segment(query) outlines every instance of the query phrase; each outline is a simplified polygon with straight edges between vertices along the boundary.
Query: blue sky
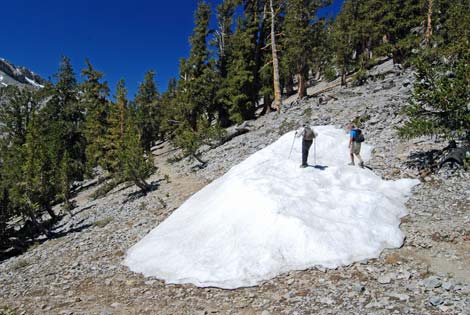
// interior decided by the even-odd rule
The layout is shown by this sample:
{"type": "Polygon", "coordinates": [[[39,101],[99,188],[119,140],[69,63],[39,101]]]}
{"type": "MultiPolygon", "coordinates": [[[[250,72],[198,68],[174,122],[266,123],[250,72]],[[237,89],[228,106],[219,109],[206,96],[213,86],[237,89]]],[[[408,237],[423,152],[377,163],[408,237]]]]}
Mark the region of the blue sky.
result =
{"type": "MultiPolygon", "coordinates": [[[[139,84],[148,70],[156,70],[156,81],[160,91],[165,90],[169,79],[178,75],[179,58],[188,56],[190,47],[188,41],[193,29],[193,14],[198,1],[180,0],[167,1],[139,0],[128,1],[120,0],[79,0],[75,1],[53,0],[15,0],[2,3],[2,12],[0,22],[1,43],[0,48],[0,56],[17,65],[26,67],[47,79],[57,72],[62,54],[71,58],[77,76],[85,65],[85,58],[89,58],[94,67],[104,73],[112,91],[119,79],[124,78],[129,91],[129,97],[133,98],[139,84]]],[[[335,0],[334,4],[328,11],[337,12],[342,0],[335,0]]],[[[223,0],[209,0],[213,8],[223,0]]]]}

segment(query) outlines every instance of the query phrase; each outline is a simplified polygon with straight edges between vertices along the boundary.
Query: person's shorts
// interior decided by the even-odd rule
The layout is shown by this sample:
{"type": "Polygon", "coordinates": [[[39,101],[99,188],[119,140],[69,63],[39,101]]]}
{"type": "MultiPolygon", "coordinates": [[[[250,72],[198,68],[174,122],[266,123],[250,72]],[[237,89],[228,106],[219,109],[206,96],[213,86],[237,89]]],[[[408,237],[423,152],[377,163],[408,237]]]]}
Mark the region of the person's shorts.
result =
{"type": "Polygon", "coordinates": [[[353,141],[350,149],[350,153],[352,154],[359,155],[360,153],[361,148],[361,144],[362,143],[353,141]]]}

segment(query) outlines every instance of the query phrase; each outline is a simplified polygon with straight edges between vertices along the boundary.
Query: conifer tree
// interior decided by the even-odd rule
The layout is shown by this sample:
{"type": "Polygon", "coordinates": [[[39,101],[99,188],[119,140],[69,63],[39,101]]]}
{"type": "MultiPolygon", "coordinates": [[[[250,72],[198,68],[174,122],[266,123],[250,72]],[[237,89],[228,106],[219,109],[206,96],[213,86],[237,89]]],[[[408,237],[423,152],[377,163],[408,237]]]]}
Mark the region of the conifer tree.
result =
{"type": "Polygon", "coordinates": [[[112,173],[117,172],[120,168],[119,152],[122,151],[124,143],[124,137],[126,129],[127,111],[128,104],[127,95],[127,91],[124,80],[122,79],[117,83],[116,90],[115,101],[111,106],[107,124],[109,128],[107,132],[105,147],[106,151],[104,167],[112,173]]]}
{"type": "Polygon", "coordinates": [[[228,66],[231,56],[231,44],[233,32],[232,31],[233,21],[236,8],[236,0],[224,0],[217,8],[217,27],[215,34],[214,44],[216,47],[217,57],[217,61],[216,65],[217,69],[217,88],[213,111],[217,113],[219,122],[222,127],[227,127],[232,123],[229,116],[229,105],[230,107],[229,97],[227,89],[228,81],[228,66]]]}
{"type": "Polygon", "coordinates": [[[150,184],[148,184],[146,180],[155,170],[153,159],[153,155],[150,153],[145,153],[141,145],[141,136],[135,120],[135,115],[130,115],[126,122],[124,137],[122,147],[119,151],[118,155],[119,159],[119,170],[116,174],[118,181],[131,181],[144,192],[148,192],[151,188],[150,184]]]}
{"type": "Polygon", "coordinates": [[[161,101],[162,107],[162,122],[160,127],[161,131],[161,135],[163,139],[173,137],[172,133],[175,128],[175,123],[178,116],[177,96],[178,90],[178,82],[175,78],[171,78],[168,83],[167,89],[162,95],[161,101]]]}
{"type": "Polygon", "coordinates": [[[73,180],[82,179],[84,170],[86,140],[83,132],[84,124],[84,112],[81,107],[78,98],[78,86],[70,60],[64,56],[57,75],[55,75],[57,81],[52,99],[47,102],[43,111],[43,119],[48,122],[46,134],[46,138],[54,153],[53,165],[58,166],[60,165],[64,152],[68,151],[69,156],[73,163],[74,167],[73,180]]]}
{"type": "Polygon", "coordinates": [[[56,180],[56,173],[54,167],[58,166],[53,164],[54,158],[47,141],[44,136],[44,129],[41,127],[39,118],[36,114],[32,119],[29,127],[24,148],[24,163],[22,166],[22,176],[18,184],[18,189],[22,196],[23,208],[31,218],[37,217],[45,210],[54,220],[56,216],[52,209],[52,205],[59,187],[56,180]]]}
{"type": "Polygon", "coordinates": [[[311,40],[314,38],[313,30],[314,31],[313,25],[316,15],[318,9],[329,4],[330,0],[288,0],[285,21],[285,45],[286,49],[285,54],[285,61],[291,71],[297,77],[298,91],[298,97],[301,98],[306,95],[306,81],[308,78],[309,65],[308,63],[310,54],[315,43],[311,40]]]}
{"type": "Polygon", "coordinates": [[[399,128],[399,135],[405,138],[410,138],[428,135],[435,135],[450,139],[465,139],[470,142],[470,110],[469,106],[470,94],[470,47],[467,42],[467,50],[454,61],[449,64],[444,63],[440,64],[422,58],[417,64],[416,81],[410,104],[405,110],[405,112],[409,118],[403,127],[399,128]]]}
{"type": "Polygon", "coordinates": [[[135,103],[138,109],[139,123],[141,130],[141,138],[144,149],[149,153],[152,145],[152,144],[159,136],[161,120],[161,111],[160,96],[158,92],[156,84],[154,80],[155,72],[153,71],[148,71],[145,75],[144,80],[139,86],[137,95],[135,97],[135,103]]]}
{"type": "Polygon", "coordinates": [[[231,120],[238,123],[254,118],[258,94],[257,69],[256,56],[258,25],[253,8],[249,10],[245,9],[244,16],[238,17],[236,29],[231,41],[231,56],[228,67],[226,93],[230,116],[231,120]]]}
{"type": "Polygon", "coordinates": [[[209,51],[207,45],[207,38],[209,34],[209,30],[210,6],[201,1],[195,14],[195,27],[192,35],[190,39],[191,47],[190,55],[188,59],[181,59],[180,66],[180,79],[178,82],[178,90],[176,98],[176,108],[172,112],[174,119],[174,134],[173,140],[176,145],[181,147],[186,152],[194,157],[199,158],[193,144],[209,140],[198,138],[200,135],[209,133],[204,129],[217,129],[217,125],[213,124],[214,120],[213,106],[210,106],[215,98],[215,94],[217,79],[215,71],[215,62],[209,55],[209,51]]]}
{"type": "Polygon", "coordinates": [[[71,214],[71,209],[74,207],[70,201],[71,197],[71,188],[73,176],[73,168],[69,166],[74,162],[70,159],[68,151],[65,151],[61,161],[60,168],[60,175],[59,173],[60,181],[60,190],[64,204],[64,209],[71,214]]]}
{"type": "Polygon", "coordinates": [[[0,132],[7,141],[15,145],[22,145],[26,140],[27,127],[32,115],[38,107],[38,100],[33,91],[26,89],[20,89],[14,86],[10,86],[5,89],[0,89],[0,98],[5,99],[5,103],[0,106],[0,132]]]}
{"type": "Polygon", "coordinates": [[[107,121],[109,109],[109,102],[107,98],[109,95],[109,90],[107,82],[99,82],[104,76],[104,74],[94,69],[89,60],[87,58],[86,63],[87,67],[82,70],[81,75],[86,78],[80,86],[81,92],[80,100],[81,106],[86,113],[83,131],[86,141],[86,168],[88,173],[91,174],[91,170],[100,163],[105,154],[104,140],[107,128],[107,121]]]}

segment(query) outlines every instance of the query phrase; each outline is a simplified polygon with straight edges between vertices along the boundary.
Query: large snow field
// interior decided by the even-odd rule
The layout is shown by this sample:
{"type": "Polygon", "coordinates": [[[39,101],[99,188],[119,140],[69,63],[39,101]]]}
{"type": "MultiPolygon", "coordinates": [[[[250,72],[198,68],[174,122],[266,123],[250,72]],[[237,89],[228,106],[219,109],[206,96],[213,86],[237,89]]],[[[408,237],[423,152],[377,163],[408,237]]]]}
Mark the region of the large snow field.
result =
{"type": "MultiPolygon", "coordinates": [[[[225,174],[192,196],[169,217],[129,250],[124,262],[131,270],[162,279],[169,283],[192,283],[198,286],[212,286],[224,288],[234,288],[255,285],[289,270],[300,270],[317,266],[331,268],[366,259],[378,257],[384,248],[396,248],[401,246],[404,236],[399,228],[400,218],[407,214],[404,204],[417,180],[405,179],[394,181],[385,181],[368,169],[349,166],[348,134],[343,130],[330,126],[313,127],[319,134],[316,145],[316,161],[318,167],[314,167],[314,145],[310,148],[309,163],[311,167],[301,168],[301,138],[294,139],[294,131],[287,133],[274,143],[252,155],[225,174]],[[288,156],[293,142],[292,155],[288,156]]],[[[366,161],[370,156],[371,147],[363,142],[362,155],[366,161]]]]}

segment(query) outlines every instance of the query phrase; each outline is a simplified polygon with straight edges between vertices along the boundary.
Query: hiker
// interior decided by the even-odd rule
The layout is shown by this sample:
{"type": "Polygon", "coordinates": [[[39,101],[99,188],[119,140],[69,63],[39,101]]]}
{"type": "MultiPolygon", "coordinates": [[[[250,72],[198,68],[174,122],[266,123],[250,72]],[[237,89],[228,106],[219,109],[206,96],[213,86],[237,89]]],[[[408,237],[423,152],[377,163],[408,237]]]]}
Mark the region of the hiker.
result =
{"type": "Polygon", "coordinates": [[[314,139],[316,138],[318,134],[310,127],[308,123],[304,123],[303,125],[303,129],[300,131],[296,131],[295,135],[298,137],[302,136],[302,163],[300,167],[304,168],[308,166],[307,162],[308,158],[309,150],[312,144],[314,139]]]}
{"type": "Polygon", "coordinates": [[[364,169],[364,163],[360,155],[361,146],[361,142],[362,142],[360,138],[361,132],[362,134],[361,130],[356,128],[354,124],[353,125],[352,123],[348,125],[349,135],[350,136],[349,141],[349,145],[351,161],[348,165],[350,165],[355,166],[354,157],[355,156],[358,158],[359,162],[359,166],[364,169]]]}

